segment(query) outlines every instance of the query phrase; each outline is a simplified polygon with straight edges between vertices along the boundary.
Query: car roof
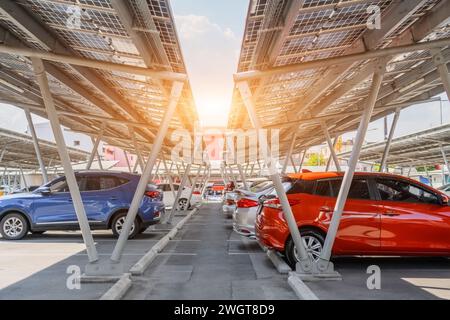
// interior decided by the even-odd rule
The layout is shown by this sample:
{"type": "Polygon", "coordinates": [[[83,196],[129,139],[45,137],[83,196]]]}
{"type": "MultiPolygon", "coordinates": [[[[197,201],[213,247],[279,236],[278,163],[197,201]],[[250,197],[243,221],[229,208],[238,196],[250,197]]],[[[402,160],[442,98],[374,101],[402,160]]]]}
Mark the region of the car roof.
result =
{"type": "Polygon", "coordinates": [[[114,170],[78,170],[74,172],[77,174],[123,174],[140,176],[140,174],[132,173],[124,171],[114,170]]]}
{"type": "MultiPolygon", "coordinates": [[[[295,180],[301,179],[302,180],[314,180],[331,178],[340,177],[344,176],[344,172],[303,172],[305,173],[289,174],[287,176],[292,179],[295,180]]],[[[354,176],[369,176],[373,177],[398,178],[412,180],[406,177],[394,174],[387,173],[371,172],[355,172],[354,176]]]]}
{"type": "MultiPolygon", "coordinates": [[[[344,176],[344,172],[303,172],[305,173],[289,174],[288,173],[287,177],[292,180],[309,180],[313,181],[315,180],[342,177],[344,176]]],[[[422,186],[423,188],[435,191],[437,191],[442,194],[444,194],[436,189],[419,181],[403,176],[395,174],[388,173],[372,172],[355,172],[354,176],[356,177],[360,176],[364,177],[385,178],[390,178],[388,179],[396,178],[408,181],[411,183],[422,186]]]]}

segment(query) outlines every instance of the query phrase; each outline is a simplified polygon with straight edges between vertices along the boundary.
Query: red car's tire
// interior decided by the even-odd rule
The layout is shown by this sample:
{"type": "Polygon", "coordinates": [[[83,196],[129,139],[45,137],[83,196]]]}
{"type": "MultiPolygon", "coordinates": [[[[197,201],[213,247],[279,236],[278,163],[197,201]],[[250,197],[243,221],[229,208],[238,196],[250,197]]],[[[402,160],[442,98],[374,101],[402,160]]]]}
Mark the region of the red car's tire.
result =
{"type": "MultiPolygon", "coordinates": [[[[302,238],[309,255],[315,260],[317,260],[323,248],[324,243],[325,239],[324,235],[320,232],[316,230],[312,229],[302,229],[301,232],[302,238]]],[[[297,255],[294,243],[292,239],[293,238],[289,238],[286,244],[285,250],[285,254],[287,261],[291,268],[295,269],[295,266],[298,261],[297,255]]]]}

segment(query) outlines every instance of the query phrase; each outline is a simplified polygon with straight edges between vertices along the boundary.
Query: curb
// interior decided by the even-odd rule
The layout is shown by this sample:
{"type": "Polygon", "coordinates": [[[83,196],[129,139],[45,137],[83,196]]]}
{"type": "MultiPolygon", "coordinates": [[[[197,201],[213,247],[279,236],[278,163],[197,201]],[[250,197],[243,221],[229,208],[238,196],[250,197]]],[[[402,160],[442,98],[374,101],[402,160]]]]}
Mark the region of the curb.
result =
{"type": "Polygon", "coordinates": [[[297,276],[293,273],[292,272],[288,278],[288,283],[295,293],[299,299],[304,300],[319,300],[319,299],[303,281],[297,276]]]}
{"type": "Polygon", "coordinates": [[[157,254],[163,250],[165,246],[169,243],[169,240],[173,239],[189,218],[198,211],[198,208],[195,208],[183,219],[175,226],[173,227],[171,231],[158,241],[139,261],[131,267],[130,271],[133,276],[138,275],[142,275],[146,269],[152,262],[156,258],[157,254]]]}
{"type": "Polygon", "coordinates": [[[131,286],[131,274],[129,273],[124,273],[120,278],[100,299],[101,300],[119,300],[128,290],[131,286]]]}
{"type": "Polygon", "coordinates": [[[266,252],[266,253],[268,257],[271,261],[279,273],[283,274],[287,274],[292,271],[292,270],[286,262],[282,260],[280,256],[274,250],[268,249],[266,252]]]}

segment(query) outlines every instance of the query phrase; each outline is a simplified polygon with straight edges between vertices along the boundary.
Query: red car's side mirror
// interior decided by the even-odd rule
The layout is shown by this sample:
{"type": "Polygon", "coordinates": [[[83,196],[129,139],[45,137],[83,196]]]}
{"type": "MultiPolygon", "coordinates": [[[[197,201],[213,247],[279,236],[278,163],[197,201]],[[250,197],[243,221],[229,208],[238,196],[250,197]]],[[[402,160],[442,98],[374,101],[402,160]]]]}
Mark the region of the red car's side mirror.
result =
{"type": "Polygon", "coordinates": [[[444,195],[441,196],[441,201],[443,206],[447,206],[449,204],[449,200],[450,201],[448,196],[444,195]]]}

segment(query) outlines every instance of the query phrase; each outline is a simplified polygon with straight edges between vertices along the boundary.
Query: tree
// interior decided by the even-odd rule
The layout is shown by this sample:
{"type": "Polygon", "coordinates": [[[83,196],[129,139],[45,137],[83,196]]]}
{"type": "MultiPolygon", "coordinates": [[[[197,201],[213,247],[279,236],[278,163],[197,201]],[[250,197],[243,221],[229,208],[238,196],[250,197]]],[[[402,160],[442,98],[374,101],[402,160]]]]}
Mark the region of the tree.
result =
{"type": "Polygon", "coordinates": [[[326,165],[326,160],[323,154],[315,153],[314,153],[310,155],[306,163],[306,166],[321,166],[326,165]]]}

